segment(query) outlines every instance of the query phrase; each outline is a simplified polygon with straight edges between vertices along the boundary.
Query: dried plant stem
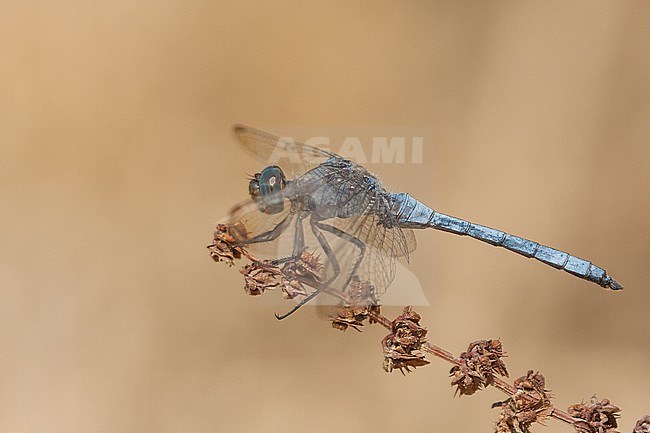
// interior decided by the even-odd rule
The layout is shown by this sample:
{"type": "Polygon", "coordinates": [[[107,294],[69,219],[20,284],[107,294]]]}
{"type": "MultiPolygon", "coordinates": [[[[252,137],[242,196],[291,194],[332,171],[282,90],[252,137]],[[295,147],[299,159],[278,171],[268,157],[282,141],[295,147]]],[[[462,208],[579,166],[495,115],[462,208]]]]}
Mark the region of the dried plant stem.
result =
{"type": "MultiPolygon", "coordinates": [[[[259,260],[243,248],[235,244],[227,226],[221,224],[216,227],[213,243],[208,246],[212,259],[234,265],[234,260],[245,257],[252,262],[240,271],[244,275],[246,292],[252,295],[260,295],[267,290],[281,289],[285,298],[299,301],[298,307],[319,293],[324,292],[340,300],[337,310],[338,316],[331,319],[333,327],[340,330],[351,328],[361,331],[367,319],[370,324],[378,323],[390,332],[382,341],[384,356],[384,368],[387,372],[399,370],[403,373],[428,364],[426,354],[441,358],[454,366],[450,369],[451,384],[460,395],[471,395],[491,384],[509,397],[492,405],[501,408],[501,414],[494,427],[497,433],[530,432],[529,427],[533,422],[542,423],[549,416],[570,425],[579,433],[616,433],[619,408],[606,399],[599,401],[594,395],[590,402],[584,402],[569,406],[568,413],[558,409],[551,404],[552,395],[545,387],[545,378],[541,373],[530,371],[510,384],[499,377],[508,377],[508,371],[502,359],[505,353],[499,340],[481,340],[470,343],[467,350],[458,357],[446,350],[429,342],[426,337],[427,330],[420,325],[421,316],[410,307],[405,307],[402,314],[394,320],[390,320],[381,314],[373,285],[368,281],[363,281],[357,276],[352,276],[344,293],[320,282],[322,266],[317,257],[306,251],[295,257],[279,260],[259,260]]],[[[638,420],[634,433],[650,432],[650,415],[638,420]]]]}
{"type": "MultiPolygon", "coordinates": [[[[430,354],[455,365],[460,365],[460,360],[457,358],[450,352],[429,342],[425,342],[422,346],[422,350],[430,354]]],[[[497,377],[493,377],[491,385],[509,396],[515,394],[516,390],[511,384],[497,377]]],[[[373,311],[369,313],[369,317],[375,322],[381,325],[390,331],[392,330],[392,321],[387,318],[378,312],[373,311]]],[[[566,423],[570,425],[574,424],[574,419],[567,413],[554,407],[550,416],[558,420],[566,423]]]]}

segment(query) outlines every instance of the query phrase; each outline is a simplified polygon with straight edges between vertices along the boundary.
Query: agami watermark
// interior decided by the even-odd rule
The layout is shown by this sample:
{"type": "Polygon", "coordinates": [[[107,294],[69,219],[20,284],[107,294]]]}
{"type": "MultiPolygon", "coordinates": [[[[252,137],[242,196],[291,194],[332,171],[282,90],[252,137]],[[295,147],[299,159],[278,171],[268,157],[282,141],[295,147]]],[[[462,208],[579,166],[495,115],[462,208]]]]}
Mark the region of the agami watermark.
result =
{"type": "MultiPolygon", "coordinates": [[[[335,140],[328,136],[315,136],[307,139],[303,142],[310,146],[340,155],[360,164],[403,164],[407,163],[420,164],[424,161],[424,136],[374,136],[368,139],[363,139],[359,136],[348,136],[341,140],[335,140]]],[[[316,158],[312,156],[290,151],[296,147],[296,141],[291,137],[282,137],[278,142],[274,152],[270,155],[268,163],[277,164],[286,159],[291,163],[298,163],[305,159],[316,158]]]]}

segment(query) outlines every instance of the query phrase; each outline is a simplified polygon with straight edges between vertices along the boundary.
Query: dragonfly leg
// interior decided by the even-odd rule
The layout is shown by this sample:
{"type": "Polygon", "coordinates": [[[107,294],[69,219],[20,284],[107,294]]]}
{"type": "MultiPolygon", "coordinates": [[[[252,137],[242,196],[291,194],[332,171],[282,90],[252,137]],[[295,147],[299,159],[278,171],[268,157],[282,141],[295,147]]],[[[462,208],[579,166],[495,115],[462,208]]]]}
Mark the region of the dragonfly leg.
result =
{"type": "Polygon", "coordinates": [[[289,316],[299,309],[301,307],[312,299],[321,292],[322,288],[319,288],[310,294],[292,308],[291,310],[284,314],[280,315],[276,313],[275,314],[276,319],[281,320],[289,316]]]}
{"type": "Polygon", "coordinates": [[[299,258],[302,253],[305,249],[304,232],[302,221],[308,215],[305,213],[301,213],[297,218],[295,226],[293,247],[291,256],[285,257],[281,257],[273,259],[272,264],[277,265],[291,261],[299,258]]]}
{"type": "Polygon", "coordinates": [[[340,266],[336,257],[336,256],[321,231],[322,224],[310,218],[310,223],[313,233],[317,239],[323,250],[325,254],[329,260],[334,270],[334,275],[324,282],[322,286],[328,286],[339,276],[340,272],[340,266]]]}
{"type": "Polygon", "coordinates": [[[305,248],[304,233],[303,225],[302,223],[307,214],[303,212],[298,217],[295,226],[294,240],[293,247],[293,256],[298,257],[303,252],[305,248]]]}
{"type": "MultiPolygon", "coordinates": [[[[281,320],[287,317],[296,311],[302,306],[308,302],[321,292],[324,288],[329,286],[340,274],[340,266],[336,257],[325,237],[319,229],[319,223],[310,218],[310,225],[313,233],[331,264],[334,270],[334,274],[326,281],[322,283],[311,293],[297,304],[288,312],[282,315],[275,315],[278,320],[281,320]]],[[[299,225],[301,229],[296,228],[296,242],[301,240],[304,245],[304,240],[302,230],[302,220],[305,216],[300,216],[297,222],[297,226],[299,225]]],[[[298,255],[304,247],[302,244],[298,255]]]]}
{"type": "Polygon", "coordinates": [[[268,242],[272,241],[276,239],[286,230],[290,223],[293,218],[294,214],[293,213],[289,213],[274,228],[267,231],[259,234],[250,239],[244,240],[239,242],[240,245],[244,245],[263,242],[268,242]]]}
{"type": "Polygon", "coordinates": [[[352,235],[338,228],[331,225],[320,222],[316,222],[317,227],[345,240],[352,243],[359,248],[360,253],[354,264],[352,269],[345,283],[342,287],[341,291],[345,292],[352,278],[356,273],[365,255],[366,247],[365,243],[359,239],[352,235]]]}

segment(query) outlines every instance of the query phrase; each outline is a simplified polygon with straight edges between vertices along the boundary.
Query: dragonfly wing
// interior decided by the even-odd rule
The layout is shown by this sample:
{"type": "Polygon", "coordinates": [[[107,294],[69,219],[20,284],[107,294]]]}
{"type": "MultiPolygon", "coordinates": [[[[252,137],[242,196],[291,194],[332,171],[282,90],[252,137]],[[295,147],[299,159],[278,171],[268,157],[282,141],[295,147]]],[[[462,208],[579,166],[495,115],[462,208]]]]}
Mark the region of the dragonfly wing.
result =
{"type": "Polygon", "coordinates": [[[362,281],[369,281],[375,288],[376,295],[381,296],[392,282],[396,272],[396,260],[400,236],[399,229],[388,228],[382,225],[378,216],[372,213],[367,213],[355,217],[343,219],[337,218],[330,223],[334,226],[349,235],[365,246],[363,254],[359,248],[354,247],[354,242],[336,242],[337,259],[343,263],[355,263],[360,256],[361,260],[355,273],[362,281]]]}
{"type": "Polygon", "coordinates": [[[291,254],[291,246],[288,240],[290,231],[292,237],[294,232],[290,228],[294,216],[290,201],[285,198],[285,206],[282,212],[271,215],[261,212],[257,203],[250,199],[234,206],[230,212],[226,223],[229,227],[229,231],[237,243],[243,246],[260,259],[270,259],[285,256],[291,254]],[[266,233],[266,240],[262,240],[266,233]]]}
{"type": "Polygon", "coordinates": [[[375,209],[370,208],[366,210],[374,216],[355,221],[351,225],[354,231],[355,235],[371,246],[383,252],[385,255],[395,257],[405,257],[408,263],[410,253],[416,249],[417,243],[414,231],[412,229],[402,228],[396,225],[389,227],[385,225],[385,219],[393,217],[390,215],[375,213],[375,209]]]}
{"type": "Polygon", "coordinates": [[[315,147],[286,138],[278,137],[260,130],[241,125],[236,125],[233,130],[235,136],[238,142],[257,159],[266,165],[278,165],[293,176],[299,175],[303,173],[331,157],[336,157],[337,155],[315,147]]]}

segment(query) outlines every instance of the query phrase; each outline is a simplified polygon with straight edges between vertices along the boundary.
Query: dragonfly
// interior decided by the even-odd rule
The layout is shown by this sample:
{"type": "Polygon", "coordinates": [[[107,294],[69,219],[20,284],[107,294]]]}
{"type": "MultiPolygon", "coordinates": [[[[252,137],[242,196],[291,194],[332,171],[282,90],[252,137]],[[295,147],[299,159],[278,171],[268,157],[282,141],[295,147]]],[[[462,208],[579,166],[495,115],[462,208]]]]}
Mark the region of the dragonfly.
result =
{"type": "MultiPolygon", "coordinates": [[[[316,251],[323,262],[323,271],[320,277],[321,287],[333,287],[344,293],[354,277],[371,282],[378,298],[384,293],[396,276],[396,259],[403,257],[407,260],[416,247],[414,230],[430,228],[472,238],[534,259],[610,290],[622,290],[622,286],[602,268],[587,260],[528,239],[436,211],[407,193],[387,191],[378,178],[361,165],[334,153],[286,138],[282,138],[247,126],[235,125],[233,134],[242,146],[268,165],[249,179],[249,199],[230,210],[229,226],[244,228],[233,232],[237,246],[259,250],[277,262],[300,256],[306,250],[316,251]]],[[[286,318],[319,294],[322,290],[315,289],[285,314],[275,316],[279,319],[286,318]]]]}

